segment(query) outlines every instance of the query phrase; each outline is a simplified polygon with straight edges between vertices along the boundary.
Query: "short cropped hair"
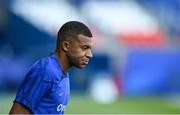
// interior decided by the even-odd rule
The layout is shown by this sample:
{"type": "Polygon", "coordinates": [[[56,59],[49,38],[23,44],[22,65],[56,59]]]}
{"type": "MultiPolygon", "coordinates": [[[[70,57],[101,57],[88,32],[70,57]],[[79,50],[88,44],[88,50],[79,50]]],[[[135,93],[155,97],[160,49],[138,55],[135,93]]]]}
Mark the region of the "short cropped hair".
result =
{"type": "Polygon", "coordinates": [[[75,38],[80,34],[84,35],[88,37],[92,37],[92,34],[89,28],[84,24],[80,22],[76,21],[70,21],[66,23],[62,25],[63,26],[59,29],[57,37],[57,44],[56,48],[59,49],[59,47],[62,41],[75,38]]]}

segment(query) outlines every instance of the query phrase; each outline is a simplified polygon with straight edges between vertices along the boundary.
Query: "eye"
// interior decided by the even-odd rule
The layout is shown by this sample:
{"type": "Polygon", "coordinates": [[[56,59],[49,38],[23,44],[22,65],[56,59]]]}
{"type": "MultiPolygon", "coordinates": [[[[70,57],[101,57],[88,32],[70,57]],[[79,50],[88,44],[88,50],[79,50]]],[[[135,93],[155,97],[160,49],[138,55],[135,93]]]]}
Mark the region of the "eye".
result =
{"type": "Polygon", "coordinates": [[[82,46],[82,49],[85,50],[89,49],[91,47],[84,45],[86,46],[82,46]]]}
{"type": "Polygon", "coordinates": [[[88,46],[84,46],[83,49],[89,49],[89,47],[88,46]]]}

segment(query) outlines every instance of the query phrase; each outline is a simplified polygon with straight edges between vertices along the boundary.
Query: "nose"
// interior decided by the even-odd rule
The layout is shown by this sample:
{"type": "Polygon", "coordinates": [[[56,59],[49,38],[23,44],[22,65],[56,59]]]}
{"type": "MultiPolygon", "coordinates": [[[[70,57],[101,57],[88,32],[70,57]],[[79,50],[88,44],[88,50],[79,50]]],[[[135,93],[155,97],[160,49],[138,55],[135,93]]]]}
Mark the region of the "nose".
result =
{"type": "Polygon", "coordinates": [[[86,55],[88,58],[92,58],[93,56],[92,51],[90,50],[88,50],[86,54],[86,55]]]}

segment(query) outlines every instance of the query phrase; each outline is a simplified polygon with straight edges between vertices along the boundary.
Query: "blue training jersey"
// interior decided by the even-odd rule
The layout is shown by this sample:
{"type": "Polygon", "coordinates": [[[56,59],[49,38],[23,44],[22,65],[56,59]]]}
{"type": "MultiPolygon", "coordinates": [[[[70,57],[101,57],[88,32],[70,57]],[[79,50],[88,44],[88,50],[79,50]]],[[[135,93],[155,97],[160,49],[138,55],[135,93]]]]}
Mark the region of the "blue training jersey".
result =
{"type": "Polygon", "coordinates": [[[25,77],[25,78],[18,90],[17,95],[14,102],[20,103],[21,104],[25,106],[31,110],[33,114],[63,114],[68,102],[70,91],[69,82],[69,78],[68,73],[64,73],[61,66],[58,62],[57,57],[53,54],[48,57],[39,60],[34,64],[33,64],[30,70],[25,77]]]}

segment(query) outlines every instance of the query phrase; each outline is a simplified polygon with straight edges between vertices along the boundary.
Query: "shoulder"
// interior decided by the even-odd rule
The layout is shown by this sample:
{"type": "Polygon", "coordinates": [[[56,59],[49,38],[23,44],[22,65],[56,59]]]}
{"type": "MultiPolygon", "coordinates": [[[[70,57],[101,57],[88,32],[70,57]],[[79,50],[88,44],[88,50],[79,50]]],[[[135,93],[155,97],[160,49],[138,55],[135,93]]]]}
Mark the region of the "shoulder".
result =
{"type": "Polygon", "coordinates": [[[38,76],[39,77],[46,82],[55,82],[60,80],[62,75],[62,70],[59,68],[57,63],[56,60],[55,60],[50,56],[46,57],[45,57],[38,60],[33,64],[30,70],[31,71],[37,74],[38,76]]]}

